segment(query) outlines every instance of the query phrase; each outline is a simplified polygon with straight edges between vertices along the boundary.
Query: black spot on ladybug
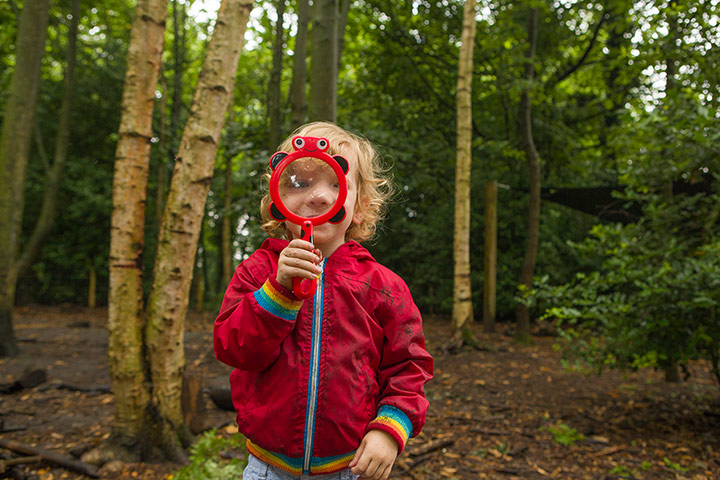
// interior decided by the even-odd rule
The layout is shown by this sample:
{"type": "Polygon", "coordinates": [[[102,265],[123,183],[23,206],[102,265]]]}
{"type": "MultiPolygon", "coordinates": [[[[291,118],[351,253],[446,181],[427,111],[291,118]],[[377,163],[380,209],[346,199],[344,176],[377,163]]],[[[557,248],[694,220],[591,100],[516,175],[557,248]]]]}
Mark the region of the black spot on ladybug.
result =
{"type": "Polygon", "coordinates": [[[349,168],[347,160],[343,157],[339,155],[334,155],[333,157],[339,165],[345,174],[347,174],[349,168]]]}
{"type": "Polygon", "coordinates": [[[343,221],[346,215],[345,207],[344,206],[340,208],[340,210],[328,221],[330,222],[334,224],[335,224],[339,223],[343,221]]]}
{"type": "Polygon", "coordinates": [[[270,161],[271,167],[274,171],[276,169],[279,164],[288,154],[285,152],[277,152],[272,156],[270,161]]]}
{"type": "Polygon", "coordinates": [[[285,216],[282,214],[274,203],[271,203],[269,210],[271,217],[277,221],[282,221],[286,220],[285,216]]]}

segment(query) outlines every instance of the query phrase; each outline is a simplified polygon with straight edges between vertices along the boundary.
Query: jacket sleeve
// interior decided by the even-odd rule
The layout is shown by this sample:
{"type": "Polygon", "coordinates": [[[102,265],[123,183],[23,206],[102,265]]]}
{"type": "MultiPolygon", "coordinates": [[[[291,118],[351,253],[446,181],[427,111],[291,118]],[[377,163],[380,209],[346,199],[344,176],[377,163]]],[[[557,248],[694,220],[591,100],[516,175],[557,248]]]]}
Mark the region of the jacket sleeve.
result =
{"type": "Polygon", "coordinates": [[[288,336],[295,326],[295,320],[302,303],[293,293],[277,282],[267,253],[257,252],[238,266],[224,296],[220,312],[214,324],[213,339],[214,352],[217,359],[235,368],[254,371],[263,371],[278,358],[283,340],[288,336]]]}
{"type": "Polygon", "coordinates": [[[387,298],[378,310],[380,319],[384,332],[382,359],[378,374],[380,393],[377,417],[366,427],[366,432],[372,429],[379,429],[387,432],[398,442],[399,454],[403,450],[408,439],[419,434],[424,424],[429,404],[425,396],[424,386],[433,376],[434,361],[425,348],[425,341],[422,329],[422,318],[404,282],[398,279],[400,284],[391,297],[387,298]]]}

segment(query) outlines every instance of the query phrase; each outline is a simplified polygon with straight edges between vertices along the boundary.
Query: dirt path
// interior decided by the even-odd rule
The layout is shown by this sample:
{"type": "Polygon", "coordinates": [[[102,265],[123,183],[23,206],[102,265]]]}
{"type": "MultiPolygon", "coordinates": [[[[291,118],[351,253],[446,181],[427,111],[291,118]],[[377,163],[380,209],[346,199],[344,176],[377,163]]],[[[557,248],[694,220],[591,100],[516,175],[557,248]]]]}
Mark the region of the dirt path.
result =
{"type": "MultiPolygon", "coordinates": [[[[450,325],[439,319],[427,318],[425,328],[428,347],[436,358],[436,378],[427,386],[431,408],[424,431],[409,443],[406,453],[399,458],[393,477],[405,479],[530,479],[551,478],[574,479],[720,479],[720,393],[704,365],[691,365],[692,378],[681,384],[667,385],[658,372],[644,371],[624,377],[616,372],[590,377],[564,372],[551,337],[536,337],[533,346],[515,346],[509,337],[499,334],[485,340],[495,351],[466,350],[456,355],[439,355],[439,348],[447,338],[450,325]]],[[[108,435],[113,413],[112,396],[108,393],[106,311],[70,307],[27,307],[16,310],[16,331],[23,353],[17,358],[0,361],[0,384],[17,380],[26,368],[34,366],[47,369],[48,381],[34,388],[0,395],[0,419],[6,430],[0,438],[22,442],[68,455],[78,455],[100,443],[108,435]]],[[[229,369],[215,361],[211,350],[212,314],[189,316],[186,346],[189,373],[199,373],[207,383],[226,381],[229,369]]],[[[87,477],[45,463],[16,468],[1,478],[54,479],[87,477]]],[[[168,464],[130,464],[111,478],[165,479],[178,467],[168,464]]],[[[219,410],[207,399],[206,427],[216,427],[233,421],[234,413],[219,410]]],[[[9,452],[0,450],[0,459],[9,452]]]]}

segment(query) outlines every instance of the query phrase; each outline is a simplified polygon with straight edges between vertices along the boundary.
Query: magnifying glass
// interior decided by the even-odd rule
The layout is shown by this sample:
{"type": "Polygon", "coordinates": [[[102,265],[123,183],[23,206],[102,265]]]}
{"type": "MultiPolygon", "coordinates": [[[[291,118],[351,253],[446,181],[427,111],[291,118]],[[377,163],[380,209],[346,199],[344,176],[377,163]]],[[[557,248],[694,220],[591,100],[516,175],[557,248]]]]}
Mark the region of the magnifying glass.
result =
{"type": "MultiPolygon", "coordinates": [[[[344,204],[347,197],[347,188],[346,175],[348,171],[347,159],[339,155],[330,156],[327,152],[330,143],[324,138],[301,136],[295,136],[291,141],[294,151],[290,153],[279,151],[271,157],[270,163],[272,170],[269,187],[271,199],[269,210],[270,216],[277,221],[289,221],[301,227],[300,238],[313,243],[314,227],[328,222],[339,223],[343,221],[346,215],[344,204]]],[[[307,299],[314,295],[317,285],[317,279],[311,280],[294,277],[293,282],[293,292],[298,298],[307,299]]]]}

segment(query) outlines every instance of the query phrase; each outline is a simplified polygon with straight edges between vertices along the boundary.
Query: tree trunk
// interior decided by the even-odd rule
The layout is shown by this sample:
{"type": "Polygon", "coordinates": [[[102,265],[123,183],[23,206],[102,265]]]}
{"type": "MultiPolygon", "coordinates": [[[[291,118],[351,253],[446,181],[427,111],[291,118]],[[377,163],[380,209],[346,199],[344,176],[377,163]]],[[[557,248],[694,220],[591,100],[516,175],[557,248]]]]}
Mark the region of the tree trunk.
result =
{"type": "Polygon", "coordinates": [[[283,18],[285,10],[285,0],[277,0],[276,10],[278,19],[276,24],[272,63],[273,64],[268,87],[269,91],[268,100],[268,109],[270,121],[269,144],[269,151],[276,150],[281,140],[282,111],[281,104],[281,80],[283,53],[284,34],[283,23],[283,18]]]}
{"type": "Polygon", "coordinates": [[[297,5],[298,24],[293,57],[293,75],[290,90],[291,118],[291,130],[293,131],[304,123],[307,110],[306,90],[307,54],[308,25],[310,20],[310,8],[308,0],[298,0],[297,5]]]}
{"type": "Polygon", "coordinates": [[[155,419],[159,424],[162,434],[160,441],[165,450],[179,451],[181,445],[190,439],[190,433],[184,422],[181,404],[182,378],[185,365],[183,335],[196,248],[203,218],[205,201],[213,174],[214,161],[225,115],[233,98],[234,82],[246,27],[253,0],[223,0],[213,34],[209,44],[188,121],[184,131],[164,212],[154,272],[154,279],[147,308],[146,342],[152,382],[152,399],[155,410],[155,419]]]}
{"type": "Polygon", "coordinates": [[[176,150],[180,133],[180,119],[182,107],[183,76],[186,50],[185,45],[184,27],[185,15],[185,5],[177,0],[172,0],[173,43],[173,94],[170,121],[170,127],[171,147],[173,154],[176,150]]]}
{"type": "Polygon", "coordinates": [[[454,344],[462,344],[472,337],[473,306],[472,301],[470,257],[470,199],[472,152],[472,87],[473,53],[476,27],[475,14],[475,0],[467,0],[465,4],[459,62],[457,89],[457,141],[455,191],[454,259],[454,287],[452,316],[454,325],[453,340],[454,344]]]}
{"type": "Polygon", "coordinates": [[[497,273],[497,193],[498,183],[496,180],[486,181],[485,192],[485,231],[484,254],[484,285],[483,308],[483,318],[484,332],[491,333],[495,332],[496,309],[497,273]]]}
{"type": "Polygon", "coordinates": [[[164,208],[165,194],[167,182],[167,161],[166,152],[168,151],[166,130],[167,130],[166,112],[167,104],[167,93],[166,82],[161,69],[160,78],[160,90],[161,96],[159,104],[159,138],[157,148],[158,155],[157,174],[157,183],[155,195],[155,210],[157,231],[159,232],[162,216],[162,212],[164,208]]]}
{"type": "Polygon", "coordinates": [[[143,323],[142,258],[144,243],[145,208],[155,91],[161,66],[167,6],[167,0],[138,0],[132,26],[124,88],[113,185],[113,208],[111,222],[108,322],[109,335],[108,362],[114,396],[115,412],[110,443],[144,455],[153,445],[152,440],[145,440],[151,424],[149,377],[146,373],[143,343],[143,323]]]}
{"type": "MultiPolygon", "coordinates": [[[[539,241],[540,195],[541,180],[540,175],[540,159],[534,143],[532,127],[532,118],[530,93],[529,88],[523,91],[521,99],[521,115],[520,126],[523,145],[528,163],[529,180],[528,234],[525,254],[519,283],[529,289],[532,285],[537,256],[539,241]]],[[[533,64],[537,45],[539,9],[535,8],[531,10],[528,27],[529,47],[526,55],[525,78],[529,84],[534,78],[534,68],[533,64]]],[[[517,324],[516,339],[521,342],[528,342],[530,338],[530,326],[529,309],[525,304],[519,303],[517,309],[517,324]]]]}
{"type": "Polygon", "coordinates": [[[97,279],[97,275],[96,268],[94,263],[90,262],[89,271],[88,296],[88,307],[92,309],[96,308],[96,301],[97,279]]]}
{"type": "Polygon", "coordinates": [[[59,116],[58,131],[55,146],[53,162],[46,173],[46,182],[41,209],[33,231],[17,261],[18,278],[22,277],[36,259],[42,245],[53,227],[57,208],[57,200],[68,154],[72,108],[75,83],[76,49],[79,18],[79,0],[73,0],[71,7],[72,18],[68,34],[68,45],[66,55],[66,69],[64,79],[62,103],[59,116]]]}
{"type": "Polygon", "coordinates": [[[227,286],[232,278],[234,271],[232,267],[233,262],[232,247],[232,238],[231,217],[230,213],[232,204],[232,156],[227,153],[225,175],[224,200],[222,227],[221,252],[222,260],[222,273],[223,285],[227,286]]]}
{"type": "Polygon", "coordinates": [[[344,39],[348,15],[353,0],[340,0],[337,33],[337,44],[338,42],[337,53],[336,80],[342,65],[342,57],[344,49],[344,39]]]}
{"type": "Polygon", "coordinates": [[[7,95],[7,101],[0,133],[0,357],[14,356],[19,353],[12,323],[12,312],[18,276],[17,256],[20,240],[24,202],[25,175],[31,143],[38,92],[41,76],[41,60],[44,53],[49,7],[49,0],[26,0],[19,21],[15,54],[16,63],[7,95]]]}
{"type": "Polygon", "coordinates": [[[315,0],[313,5],[312,26],[309,117],[310,121],[336,121],[337,93],[337,54],[338,0],[315,0]]]}

